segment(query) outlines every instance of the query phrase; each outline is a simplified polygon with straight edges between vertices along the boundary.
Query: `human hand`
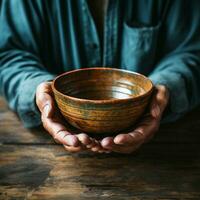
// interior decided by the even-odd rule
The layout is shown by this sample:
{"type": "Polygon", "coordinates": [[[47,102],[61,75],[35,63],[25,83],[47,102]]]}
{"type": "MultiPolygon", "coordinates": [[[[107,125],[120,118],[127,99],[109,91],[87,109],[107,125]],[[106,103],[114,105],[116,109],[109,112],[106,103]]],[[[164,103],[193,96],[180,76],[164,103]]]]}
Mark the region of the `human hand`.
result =
{"type": "Polygon", "coordinates": [[[47,131],[54,139],[57,142],[63,144],[64,147],[67,151],[72,152],[78,152],[89,149],[89,150],[97,152],[103,152],[103,150],[99,142],[96,140],[88,136],[87,134],[83,133],[74,133],[63,119],[61,115],[54,102],[52,89],[51,86],[51,82],[44,82],[39,85],[38,86],[36,92],[36,103],[41,113],[41,117],[42,123],[44,127],[47,131]]]}
{"type": "Polygon", "coordinates": [[[153,97],[150,107],[150,113],[146,114],[134,130],[130,132],[125,134],[121,133],[114,137],[108,137],[104,138],[101,142],[102,147],[107,150],[120,153],[131,153],[138,149],[142,144],[150,140],[158,130],[159,128],[162,115],[168,103],[169,99],[169,92],[167,88],[163,85],[157,85],[155,94],[153,97]]]}

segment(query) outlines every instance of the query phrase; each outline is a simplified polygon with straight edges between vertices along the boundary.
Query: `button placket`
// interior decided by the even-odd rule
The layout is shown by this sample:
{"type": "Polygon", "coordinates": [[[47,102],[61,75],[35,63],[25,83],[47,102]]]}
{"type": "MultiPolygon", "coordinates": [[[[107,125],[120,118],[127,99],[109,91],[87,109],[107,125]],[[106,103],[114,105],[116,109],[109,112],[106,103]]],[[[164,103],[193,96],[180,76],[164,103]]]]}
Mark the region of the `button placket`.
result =
{"type": "Polygon", "coordinates": [[[105,19],[104,30],[104,39],[103,58],[103,66],[114,66],[115,64],[115,59],[117,47],[118,33],[118,20],[117,16],[118,6],[118,0],[110,0],[108,6],[107,14],[105,19]]]}
{"type": "Polygon", "coordinates": [[[101,59],[100,44],[96,27],[92,16],[88,7],[88,5],[86,1],[83,1],[83,14],[84,32],[84,37],[86,48],[86,54],[88,62],[87,62],[89,66],[100,66],[101,64],[101,59]]]}

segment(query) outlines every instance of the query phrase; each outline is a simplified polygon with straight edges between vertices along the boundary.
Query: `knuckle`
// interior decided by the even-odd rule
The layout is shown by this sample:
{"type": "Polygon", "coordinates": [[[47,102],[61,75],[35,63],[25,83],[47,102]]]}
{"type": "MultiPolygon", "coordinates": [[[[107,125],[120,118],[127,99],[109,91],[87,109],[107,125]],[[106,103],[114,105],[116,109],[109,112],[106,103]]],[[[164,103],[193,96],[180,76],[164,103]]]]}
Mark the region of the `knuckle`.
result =
{"type": "Polygon", "coordinates": [[[162,100],[168,101],[167,100],[169,96],[169,92],[167,87],[163,85],[159,85],[158,88],[159,92],[158,93],[158,98],[160,98],[162,100]]]}
{"type": "Polygon", "coordinates": [[[66,136],[66,133],[65,135],[64,130],[60,130],[54,134],[53,137],[56,142],[63,140],[66,136]]]}
{"type": "Polygon", "coordinates": [[[162,85],[158,85],[159,92],[160,91],[163,93],[167,92],[166,91],[166,86],[162,85]]]}
{"type": "Polygon", "coordinates": [[[37,88],[38,91],[41,91],[46,89],[47,87],[47,82],[43,82],[39,84],[37,88]]]}
{"type": "Polygon", "coordinates": [[[48,102],[49,105],[53,105],[54,103],[52,98],[51,95],[50,95],[46,93],[41,92],[37,94],[36,97],[36,104],[41,112],[43,111],[44,107],[48,102]]]}
{"type": "Polygon", "coordinates": [[[145,131],[139,130],[135,130],[135,133],[137,134],[134,134],[136,138],[137,137],[140,141],[143,141],[144,140],[146,136],[144,132],[145,131]]]}
{"type": "Polygon", "coordinates": [[[158,104],[162,106],[166,106],[168,102],[168,98],[162,95],[158,95],[157,98],[158,104]]]}
{"type": "Polygon", "coordinates": [[[158,102],[164,102],[165,101],[165,97],[162,93],[158,93],[157,97],[156,98],[158,102]]]}
{"type": "Polygon", "coordinates": [[[77,136],[81,142],[85,143],[83,144],[88,144],[90,140],[89,139],[89,138],[86,134],[82,133],[80,134],[77,135],[77,136]]]}
{"type": "Polygon", "coordinates": [[[54,134],[53,133],[53,138],[55,141],[59,141],[60,140],[60,136],[59,132],[54,134]]]}
{"type": "Polygon", "coordinates": [[[51,86],[50,82],[43,82],[39,84],[36,89],[36,97],[40,97],[42,95],[40,94],[49,93],[51,90],[51,86]]]}
{"type": "Polygon", "coordinates": [[[44,99],[44,93],[40,92],[39,91],[36,95],[36,103],[39,108],[42,103],[43,103],[44,99]]]}

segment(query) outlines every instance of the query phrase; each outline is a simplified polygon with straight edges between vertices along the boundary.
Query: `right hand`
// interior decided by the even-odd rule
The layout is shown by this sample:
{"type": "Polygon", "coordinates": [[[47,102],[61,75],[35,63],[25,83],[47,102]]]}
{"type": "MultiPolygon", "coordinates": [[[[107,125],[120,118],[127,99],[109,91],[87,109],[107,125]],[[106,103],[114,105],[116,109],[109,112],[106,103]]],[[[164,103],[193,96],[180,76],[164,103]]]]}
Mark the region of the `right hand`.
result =
{"type": "Polygon", "coordinates": [[[62,117],[54,102],[54,100],[52,96],[53,94],[51,86],[51,82],[44,82],[40,84],[39,84],[36,91],[36,103],[41,113],[41,117],[42,123],[44,127],[47,131],[54,139],[57,142],[63,144],[64,147],[67,151],[72,152],[79,152],[88,149],[95,152],[103,152],[106,150],[103,150],[99,142],[96,140],[88,136],[87,134],[83,133],[76,134],[71,132],[66,122],[64,122],[62,117]]]}

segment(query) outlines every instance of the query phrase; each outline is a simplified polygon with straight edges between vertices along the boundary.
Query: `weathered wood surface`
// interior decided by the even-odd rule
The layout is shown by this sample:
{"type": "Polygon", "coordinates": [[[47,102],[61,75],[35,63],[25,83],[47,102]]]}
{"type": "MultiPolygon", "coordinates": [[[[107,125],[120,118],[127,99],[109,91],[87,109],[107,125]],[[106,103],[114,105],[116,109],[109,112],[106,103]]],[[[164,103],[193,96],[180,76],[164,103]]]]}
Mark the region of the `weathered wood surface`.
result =
{"type": "Polygon", "coordinates": [[[0,199],[4,200],[9,199],[62,199],[76,200],[86,199],[93,200],[98,199],[131,200],[150,199],[148,200],[160,199],[164,200],[183,199],[200,199],[200,108],[189,114],[183,119],[173,124],[163,126],[153,141],[145,146],[134,155],[130,155],[104,154],[98,155],[91,153],[69,154],[59,145],[55,144],[44,130],[25,130],[15,115],[6,106],[3,100],[0,97],[0,141],[1,145],[0,150],[0,199]]]}

